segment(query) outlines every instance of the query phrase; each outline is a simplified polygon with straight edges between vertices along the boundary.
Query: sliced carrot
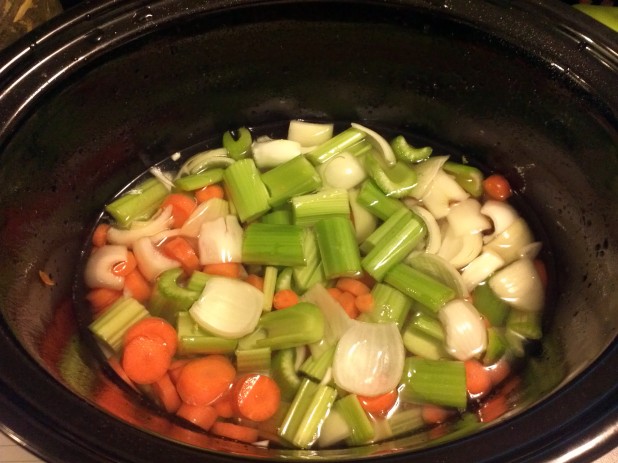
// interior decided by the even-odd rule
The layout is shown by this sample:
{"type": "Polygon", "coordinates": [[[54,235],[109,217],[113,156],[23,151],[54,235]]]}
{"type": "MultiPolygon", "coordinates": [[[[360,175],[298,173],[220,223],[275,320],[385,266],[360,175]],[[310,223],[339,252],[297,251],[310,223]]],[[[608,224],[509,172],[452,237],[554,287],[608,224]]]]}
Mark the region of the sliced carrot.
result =
{"type": "Polygon", "coordinates": [[[505,414],[508,410],[508,404],[507,400],[505,396],[501,394],[495,396],[490,398],[482,404],[478,411],[479,421],[485,423],[493,421],[505,414]]]}
{"type": "Polygon", "coordinates": [[[548,282],[548,278],[547,269],[544,262],[540,259],[535,259],[533,262],[535,268],[539,276],[540,281],[544,288],[547,288],[548,282]]]}
{"type": "Polygon", "coordinates": [[[328,293],[336,300],[338,300],[342,293],[343,292],[339,289],[335,287],[329,287],[331,288],[327,288],[328,293]]]}
{"type": "Polygon", "coordinates": [[[213,198],[218,198],[223,199],[225,195],[223,187],[217,184],[211,184],[199,189],[195,193],[195,197],[198,203],[202,203],[207,201],[213,198]]]}
{"type": "Polygon", "coordinates": [[[96,247],[100,247],[104,246],[107,242],[107,234],[110,228],[110,224],[101,223],[96,226],[92,236],[92,244],[96,247]]]}
{"type": "Polygon", "coordinates": [[[347,291],[351,293],[356,296],[369,293],[370,292],[370,288],[362,282],[360,280],[347,277],[342,277],[337,280],[336,287],[343,291],[347,291]]]}
{"type": "Polygon", "coordinates": [[[210,430],[214,434],[223,437],[247,443],[252,443],[258,441],[258,430],[250,427],[221,421],[216,421],[213,425],[210,430]]]}
{"type": "Polygon", "coordinates": [[[208,405],[212,403],[224,394],[230,387],[235,377],[236,373],[235,369],[231,362],[227,357],[217,354],[212,354],[189,362],[183,367],[177,380],[176,385],[179,394],[182,400],[186,403],[194,405],[208,405]]]}
{"type": "Polygon", "coordinates": [[[149,300],[152,293],[152,288],[150,284],[140,271],[136,268],[124,278],[124,294],[135,299],[139,302],[144,303],[149,300]]]}
{"type": "Polygon", "coordinates": [[[195,200],[190,196],[180,193],[170,193],[164,200],[161,205],[161,208],[164,209],[168,206],[172,206],[173,226],[175,228],[180,228],[185,222],[197,206],[195,200]]]}
{"type": "Polygon", "coordinates": [[[179,376],[182,369],[192,359],[184,358],[182,359],[177,359],[173,360],[168,371],[170,378],[174,384],[176,384],[179,376]]]}
{"type": "Polygon", "coordinates": [[[105,309],[111,305],[124,294],[120,291],[107,288],[93,288],[86,294],[86,298],[91,306],[95,315],[96,316],[100,315],[105,309]]]}
{"type": "Polygon", "coordinates": [[[126,332],[124,338],[124,343],[127,344],[137,337],[142,336],[162,339],[171,356],[175,355],[177,346],[177,333],[175,328],[168,322],[164,319],[159,317],[148,317],[140,320],[129,327],[126,332]]]}
{"type": "Polygon", "coordinates": [[[215,402],[212,405],[216,411],[219,417],[224,418],[232,418],[235,414],[235,412],[232,403],[230,394],[226,394],[220,398],[215,402]]]}
{"type": "Polygon", "coordinates": [[[438,424],[446,422],[454,413],[450,410],[445,408],[438,405],[430,404],[423,404],[421,412],[424,422],[428,424],[438,424]]]}
{"type": "Polygon", "coordinates": [[[254,274],[249,274],[245,279],[245,281],[255,287],[261,291],[263,291],[264,287],[264,278],[258,275],[254,274]]]}
{"type": "Polygon", "coordinates": [[[466,388],[471,397],[478,397],[487,394],[491,389],[493,385],[491,379],[491,375],[482,363],[474,359],[469,359],[464,362],[466,379],[466,388]]]}
{"type": "Polygon", "coordinates": [[[127,255],[127,261],[122,261],[114,265],[111,270],[114,275],[119,276],[125,276],[132,272],[137,266],[137,261],[133,252],[128,250],[127,255]]]}
{"type": "Polygon", "coordinates": [[[56,284],[54,280],[52,278],[47,272],[40,270],[38,271],[39,277],[44,285],[49,286],[53,286],[56,284]]]}
{"type": "Polygon", "coordinates": [[[502,358],[492,365],[487,367],[488,372],[493,385],[497,385],[501,383],[508,377],[511,372],[511,367],[509,362],[506,358],[502,358]]]}
{"type": "Polygon", "coordinates": [[[172,356],[164,339],[159,337],[137,336],[132,339],[124,346],[122,358],[122,366],[128,377],[136,384],[151,384],[159,380],[166,374],[171,362],[172,356]]]}
{"type": "Polygon", "coordinates": [[[341,294],[337,300],[343,308],[350,318],[354,319],[358,317],[359,313],[358,309],[356,308],[355,301],[356,297],[351,293],[343,290],[341,294]]]}
{"type": "Polygon", "coordinates": [[[272,417],[277,411],[281,402],[281,396],[280,389],[276,382],[268,376],[261,374],[247,374],[236,380],[231,390],[231,399],[233,408],[239,417],[258,422],[264,421],[272,417]]]}
{"type": "Polygon", "coordinates": [[[372,293],[367,293],[356,296],[355,301],[355,305],[360,313],[367,313],[372,311],[374,307],[374,299],[372,293]]]}
{"type": "Polygon", "coordinates": [[[358,395],[357,396],[362,408],[367,412],[378,417],[385,417],[396,404],[398,400],[398,392],[396,389],[380,395],[370,397],[358,395]]]}
{"type": "Polygon", "coordinates": [[[233,262],[224,262],[222,263],[218,263],[208,264],[203,267],[203,271],[208,274],[213,275],[223,276],[231,278],[239,278],[241,274],[241,264],[233,262]]]}
{"type": "Polygon", "coordinates": [[[157,400],[164,409],[169,413],[174,413],[178,410],[182,403],[175,386],[170,377],[169,373],[166,373],[163,377],[151,385],[154,394],[157,400]]]}
{"type": "Polygon", "coordinates": [[[484,192],[489,198],[500,201],[504,201],[512,196],[512,190],[510,185],[508,181],[504,176],[498,174],[494,174],[489,176],[483,180],[482,184],[484,192]]]}
{"type": "Polygon", "coordinates": [[[198,269],[200,265],[199,259],[195,250],[188,240],[183,237],[178,236],[166,241],[162,244],[161,249],[166,256],[181,263],[184,271],[189,275],[194,271],[198,269]]]}
{"type": "Polygon", "coordinates": [[[206,405],[191,405],[186,403],[182,403],[176,412],[176,415],[184,419],[205,430],[210,430],[218,417],[216,410],[212,406],[206,405]]]}
{"type": "Polygon", "coordinates": [[[280,310],[291,307],[295,305],[299,302],[299,298],[298,294],[294,291],[290,289],[283,289],[276,292],[273,297],[273,308],[280,310]]]}

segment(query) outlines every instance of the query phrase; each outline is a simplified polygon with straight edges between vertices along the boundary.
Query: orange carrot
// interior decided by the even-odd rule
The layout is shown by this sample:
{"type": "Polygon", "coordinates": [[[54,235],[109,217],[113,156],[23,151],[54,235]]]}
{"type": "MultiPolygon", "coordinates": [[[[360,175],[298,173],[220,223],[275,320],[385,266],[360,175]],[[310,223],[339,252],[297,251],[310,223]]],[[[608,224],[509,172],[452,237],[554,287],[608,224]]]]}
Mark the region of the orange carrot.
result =
{"type": "Polygon", "coordinates": [[[196,405],[191,405],[186,403],[182,403],[176,412],[176,415],[184,419],[205,430],[210,430],[212,426],[215,422],[218,416],[216,411],[212,406],[196,405]]]}
{"type": "Polygon", "coordinates": [[[327,288],[328,293],[336,300],[338,300],[342,293],[343,292],[339,289],[335,287],[329,287],[331,288],[327,288]]]}
{"type": "Polygon", "coordinates": [[[172,193],[166,197],[161,205],[161,209],[164,209],[168,206],[172,206],[173,226],[175,228],[180,228],[185,222],[197,206],[195,200],[189,196],[181,193],[172,193]]]}
{"type": "Polygon", "coordinates": [[[151,386],[157,400],[164,409],[169,413],[175,413],[181,405],[182,402],[172,381],[169,374],[165,374],[161,379],[152,384],[151,386]]]}
{"type": "Polygon", "coordinates": [[[277,411],[280,405],[281,399],[280,389],[276,382],[268,376],[261,374],[249,374],[243,376],[235,381],[231,391],[231,396],[232,406],[238,416],[253,421],[259,422],[264,421],[272,417],[277,411]]]}
{"type": "Polygon", "coordinates": [[[264,285],[264,278],[258,275],[254,274],[249,274],[245,279],[245,281],[255,287],[261,291],[263,291],[264,285]]]}
{"type": "Polygon", "coordinates": [[[166,241],[162,244],[161,249],[166,256],[171,258],[180,262],[185,272],[190,275],[193,271],[197,270],[200,265],[200,262],[195,250],[188,240],[183,237],[178,236],[166,241]]]}
{"type": "Polygon", "coordinates": [[[159,317],[146,317],[135,323],[127,329],[124,338],[125,345],[132,341],[134,338],[142,336],[162,339],[171,356],[175,355],[177,346],[177,333],[174,327],[164,319],[159,317]]]}
{"type": "Polygon", "coordinates": [[[299,297],[296,292],[290,289],[283,289],[276,292],[273,297],[273,307],[278,310],[287,308],[296,305],[299,301],[299,297]]]}
{"type": "Polygon", "coordinates": [[[165,340],[159,337],[141,336],[137,336],[125,344],[122,357],[122,366],[128,377],[136,384],[152,384],[159,380],[166,374],[171,362],[172,356],[165,340]]]}
{"type": "Polygon", "coordinates": [[[221,263],[206,264],[203,269],[204,273],[232,278],[239,278],[241,274],[241,264],[233,262],[223,262],[221,263]]]}
{"type": "Polygon", "coordinates": [[[398,400],[398,392],[396,389],[380,395],[370,397],[358,395],[357,396],[362,408],[367,412],[375,416],[382,417],[386,416],[391,409],[395,406],[398,400]]]}
{"type": "Polygon", "coordinates": [[[431,404],[423,404],[421,412],[424,422],[428,424],[436,424],[443,423],[449,419],[453,412],[443,407],[437,405],[431,404]]]}
{"type": "Polygon", "coordinates": [[[258,441],[258,430],[247,426],[234,424],[228,422],[218,421],[213,424],[210,430],[213,434],[235,440],[247,443],[252,443],[258,441]]]}
{"type": "Polygon", "coordinates": [[[130,273],[125,276],[124,283],[124,293],[129,296],[134,298],[139,302],[143,303],[149,300],[152,292],[152,289],[149,283],[140,271],[136,268],[130,273]]]}
{"type": "Polygon", "coordinates": [[[223,199],[225,195],[223,187],[217,184],[211,184],[199,189],[195,193],[195,197],[198,203],[202,203],[207,201],[213,198],[218,198],[223,199]]]}
{"type": "Polygon", "coordinates": [[[336,287],[343,291],[347,291],[351,293],[356,296],[369,293],[370,289],[369,287],[359,280],[347,277],[342,277],[337,280],[336,287]]]}
{"type": "Polygon", "coordinates": [[[491,376],[483,364],[474,359],[469,359],[464,362],[466,378],[466,387],[469,394],[473,397],[481,396],[486,394],[491,390],[492,386],[491,376]]]}
{"type": "Polygon", "coordinates": [[[508,411],[508,404],[505,396],[501,394],[489,398],[478,410],[479,421],[483,423],[491,422],[495,420],[504,414],[508,411]]]}
{"type": "Polygon", "coordinates": [[[341,294],[337,300],[343,308],[350,318],[354,319],[358,317],[359,313],[358,309],[356,308],[355,301],[355,296],[351,293],[343,290],[341,294]]]}
{"type": "Polygon", "coordinates": [[[230,387],[235,377],[236,373],[235,368],[227,357],[217,354],[213,354],[190,361],[183,367],[177,380],[176,386],[179,394],[183,402],[194,405],[208,405],[212,403],[224,394],[230,387]]]}
{"type": "Polygon", "coordinates": [[[235,414],[235,412],[232,403],[230,394],[226,394],[211,404],[216,411],[219,417],[224,418],[232,418],[235,414]]]}
{"type": "Polygon", "coordinates": [[[367,313],[372,311],[374,307],[374,299],[372,293],[367,293],[356,296],[355,301],[355,305],[360,313],[367,313]]]}
{"type": "Polygon", "coordinates": [[[112,267],[112,273],[117,276],[125,276],[132,272],[137,266],[137,261],[133,252],[128,250],[127,255],[127,260],[119,262],[112,267]]]}
{"type": "Polygon", "coordinates": [[[498,174],[494,174],[487,177],[482,183],[483,189],[485,193],[489,198],[500,201],[504,201],[508,199],[512,194],[512,190],[510,185],[508,181],[504,176],[498,174]]]}
{"type": "Polygon", "coordinates": [[[107,233],[110,228],[109,224],[102,223],[97,225],[93,233],[92,238],[92,244],[96,247],[101,247],[106,244],[107,240],[107,233]]]}
{"type": "Polygon", "coordinates": [[[501,383],[510,375],[511,369],[509,361],[504,358],[502,358],[492,365],[487,367],[488,372],[493,385],[497,385],[501,383]]]}
{"type": "Polygon", "coordinates": [[[539,276],[540,281],[544,288],[547,288],[548,282],[547,268],[546,267],[544,262],[540,259],[535,259],[533,262],[535,268],[539,276]]]}
{"type": "Polygon", "coordinates": [[[177,359],[173,360],[168,371],[170,378],[174,384],[176,384],[181,371],[184,366],[191,360],[186,358],[181,359],[177,359]]]}
{"type": "Polygon", "coordinates": [[[122,296],[122,292],[115,290],[107,288],[94,288],[87,293],[86,298],[90,304],[92,308],[95,315],[96,316],[100,315],[104,310],[112,304],[118,299],[122,296]]]}

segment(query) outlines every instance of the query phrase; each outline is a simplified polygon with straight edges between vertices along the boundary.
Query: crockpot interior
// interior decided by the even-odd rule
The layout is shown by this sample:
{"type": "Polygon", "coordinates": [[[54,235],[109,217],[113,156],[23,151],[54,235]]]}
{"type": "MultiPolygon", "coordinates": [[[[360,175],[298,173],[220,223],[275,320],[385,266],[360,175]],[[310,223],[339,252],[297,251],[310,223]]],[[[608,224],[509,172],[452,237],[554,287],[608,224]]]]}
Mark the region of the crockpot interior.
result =
{"type": "MultiPolygon", "coordinates": [[[[476,453],[475,461],[496,459],[540,438],[527,428],[535,419],[555,434],[557,423],[574,419],[561,405],[567,398],[579,414],[599,401],[615,398],[616,336],[618,329],[618,260],[616,250],[618,183],[618,100],[615,94],[617,60],[575,29],[591,25],[556,2],[458,2],[239,2],[178,1],[104,3],[81,6],[52,25],[48,35],[36,33],[10,50],[27,49],[23,58],[13,59],[5,53],[5,72],[0,75],[3,130],[0,134],[0,300],[2,341],[9,354],[0,363],[2,392],[16,410],[21,407],[64,431],[63,443],[85,449],[77,461],[158,461],[167,454],[199,459],[205,448],[222,461],[229,455],[264,458],[332,458],[436,456],[454,461],[476,444],[471,436],[439,445],[423,435],[358,449],[326,452],[271,451],[225,442],[185,430],[153,412],[127,391],[118,392],[127,409],[102,407],[94,397],[101,390],[99,365],[74,337],[71,293],[81,250],[104,202],[154,162],[240,125],[269,129],[292,118],[362,122],[374,128],[400,132],[456,156],[464,155],[488,169],[505,173],[516,190],[516,200],[544,244],[543,256],[549,265],[550,283],[543,344],[535,346],[519,407],[504,420],[473,435],[497,439],[476,453]],[[39,269],[52,276],[55,286],[42,285],[39,269]],[[62,408],[72,408],[75,412],[58,424],[62,408]],[[92,429],[83,437],[85,423],[92,429]]],[[[54,459],[56,452],[32,437],[32,449],[54,459]]]]}

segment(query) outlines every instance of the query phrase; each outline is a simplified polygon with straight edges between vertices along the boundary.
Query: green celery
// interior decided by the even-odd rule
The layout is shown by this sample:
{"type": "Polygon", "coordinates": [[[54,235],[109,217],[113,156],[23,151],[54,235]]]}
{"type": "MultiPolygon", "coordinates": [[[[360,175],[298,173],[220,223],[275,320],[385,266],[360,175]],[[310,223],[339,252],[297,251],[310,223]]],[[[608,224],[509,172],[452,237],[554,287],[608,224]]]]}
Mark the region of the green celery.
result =
{"type": "Polygon", "coordinates": [[[286,267],[282,269],[278,272],[278,274],[275,289],[276,292],[285,289],[292,289],[293,267],[286,267]]]}
{"type": "Polygon", "coordinates": [[[105,207],[105,209],[114,219],[120,227],[127,228],[135,220],[144,220],[150,218],[157,210],[169,192],[168,188],[156,178],[149,178],[141,183],[136,187],[124,193],[105,207]]]}
{"type": "Polygon", "coordinates": [[[316,190],[323,184],[320,175],[310,162],[304,156],[297,156],[261,174],[261,178],[268,190],[270,197],[270,203],[272,207],[277,207],[298,196],[306,194],[316,190]]]}
{"type": "Polygon", "coordinates": [[[97,339],[118,354],[122,349],[124,335],[130,326],[139,321],[150,316],[148,311],[143,305],[133,298],[122,297],[116,301],[99,317],[89,325],[89,329],[97,339]]]}
{"type": "Polygon", "coordinates": [[[319,382],[323,380],[329,368],[331,367],[335,352],[335,346],[331,346],[322,353],[318,357],[310,356],[304,361],[299,370],[302,373],[314,380],[319,382]]]}
{"type": "Polygon", "coordinates": [[[329,279],[341,277],[351,277],[360,275],[362,270],[361,263],[360,254],[356,240],[353,226],[349,217],[332,217],[320,221],[315,226],[316,235],[324,272],[325,278],[329,279]]]}
{"type": "Polygon", "coordinates": [[[373,180],[367,178],[361,185],[357,198],[357,202],[366,209],[381,220],[385,221],[396,212],[401,209],[407,209],[405,205],[400,201],[396,199],[388,197],[383,193],[373,180]]]}
{"type": "Polygon", "coordinates": [[[293,267],[293,277],[296,287],[299,291],[304,293],[312,284],[316,271],[320,268],[321,260],[317,242],[316,234],[312,228],[305,228],[303,231],[303,250],[305,257],[306,265],[293,267]]]}
{"type": "Polygon", "coordinates": [[[259,220],[261,223],[274,224],[292,224],[293,222],[292,212],[290,208],[286,207],[284,208],[276,209],[272,211],[261,216],[259,220]]]}
{"type": "Polygon", "coordinates": [[[256,329],[251,333],[241,337],[238,341],[237,349],[242,350],[250,350],[258,348],[257,341],[266,337],[266,332],[261,329],[256,329]]]}
{"type": "Polygon", "coordinates": [[[375,153],[369,153],[364,155],[364,166],[369,176],[387,197],[401,198],[407,196],[417,183],[417,173],[405,163],[400,161],[390,166],[386,165],[379,154],[375,153]]]}
{"type": "Polygon", "coordinates": [[[393,437],[395,437],[410,433],[413,431],[425,427],[425,422],[422,416],[422,407],[413,407],[403,410],[399,410],[389,417],[387,420],[393,437]]]}
{"type": "Polygon", "coordinates": [[[360,245],[361,252],[366,255],[377,245],[381,243],[390,236],[397,232],[413,218],[413,212],[406,208],[403,208],[396,211],[371,233],[360,245]]]}
{"type": "Polygon", "coordinates": [[[175,187],[183,191],[192,191],[200,189],[212,184],[221,182],[223,179],[224,168],[214,168],[198,174],[191,174],[177,178],[174,182],[175,187]]]}
{"type": "Polygon", "coordinates": [[[294,223],[299,226],[312,226],[321,220],[332,217],[350,217],[350,209],[348,192],[343,189],[325,189],[316,193],[304,195],[296,196],[292,198],[291,203],[294,223]]]}
{"type": "Polygon", "coordinates": [[[229,198],[235,207],[239,217],[242,222],[251,222],[259,217],[269,211],[270,207],[269,193],[261,178],[260,174],[253,159],[248,158],[237,161],[226,168],[223,175],[224,185],[229,198]]]}
{"type": "Polygon", "coordinates": [[[225,132],[222,138],[222,144],[231,158],[235,160],[238,160],[246,158],[250,155],[251,146],[253,141],[251,133],[246,127],[238,128],[240,129],[225,132]]]}
{"type": "Polygon", "coordinates": [[[444,330],[439,320],[422,311],[418,311],[411,317],[410,322],[417,330],[431,337],[438,341],[443,342],[445,338],[444,330]]]}
{"type": "Polygon", "coordinates": [[[267,224],[256,222],[251,224],[245,229],[242,247],[243,262],[249,264],[258,264],[274,266],[297,266],[306,265],[305,255],[303,249],[303,228],[293,225],[285,225],[267,224]]]}
{"type": "Polygon", "coordinates": [[[487,330],[487,346],[483,358],[483,363],[486,365],[492,365],[502,358],[506,352],[507,344],[503,334],[499,330],[494,327],[489,327],[487,330]]]}
{"type": "Polygon", "coordinates": [[[404,362],[404,368],[402,378],[402,387],[400,395],[404,401],[428,403],[464,409],[467,403],[466,377],[464,363],[460,361],[423,359],[418,357],[408,357],[404,362]]]}
{"type": "Polygon", "coordinates": [[[512,331],[520,335],[527,339],[537,340],[542,338],[542,328],[541,324],[542,320],[542,313],[539,311],[528,311],[513,309],[511,309],[506,321],[506,329],[512,331]]]}
{"type": "Polygon", "coordinates": [[[403,135],[399,135],[392,139],[390,143],[397,160],[413,163],[425,160],[431,156],[433,149],[428,146],[420,148],[416,148],[409,144],[403,135]]]}
{"type": "Polygon", "coordinates": [[[451,161],[446,161],[442,167],[445,172],[453,176],[459,185],[472,196],[478,198],[482,196],[483,192],[483,188],[482,184],[484,177],[480,170],[472,166],[451,161]]]}
{"type": "Polygon", "coordinates": [[[301,302],[284,310],[274,311],[263,314],[258,323],[258,327],[265,330],[267,335],[265,339],[257,340],[256,347],[269,347],[274,350],[299,346],[316,342],[320,340],[324,335],[325,323],[324,317],[321,311],[316,305],[306,302],[301,302]]]}
{"type": "Polygon", "coordinates": [[[184,271],[180,268],[174,268],[165,271],[159,276],[151,297],[148,303],[148,308],[152,315],[164,318],[173,325],[176,321],[176,315],[180,312],[187,311],[199,297],[200,293],[196,291],[192,291],[179,285],[178,280],[184,271]]]}
{"type": "Polygon", "coordinates": [[[185,287],[187,290],[201,294],[209,278],[212,276],[201,271],[196,271],[192,272],[186,283],[185,287]]]}
{"type": "Polygon", "coordinates": [[[374,429],[370,419],[362,407],[356,394],[350,394],[335,402],[332,408],[341,414],[350,429],[350,435],[346,440],[349,445],[358,445],[366,442],[370,440],[374,437],[374,429]]]}
{"type": "Polygon", "coordinates": [[[377,282],[373,287],[371,291],[374,302],[374,307],[372,311],[359,315],[360,320],[372,322],[376,323],[393,322],[401,329],[406,318],[413,304],[413,300],[398,290],[389,285],[377,282]]]}
{"type": "Polygon", "coordinates": [[[235,352],[237,374],[241,374],[257,372],[266,374],[269,373],[271,366],[271,349],[267,347],[261,348],[241,350],[237,349],[235,352]]]}
{"type": "Polygon", "coordinates": [[[177,314],[176,325],[178,341],[178,351],[179,355],[209,354],[226,354],[234,352],[238,343],[236,339],[227,339],[216,336],[204,330],[196,323],[188,312],[181,312],[177,314]]]}
{"type": "Polygon", "coordinates": [[[384,281],[433,311],[436,312],[449,301],[455,298],[456,295],[454,290],[447,286],[417,270],[403,263],[399,263],[389,270],[384,277],[384,281]]]}
{"type": "Polygon", "coordinates": [[[504,326],[505,323],[510,310],[509,305],[495,294],[488,283],[485,281],[474,288],[472,294],[474,305],[481,314],[486,317],[492,326],[500,327],[504,326]]]}
{"type": "Polygon", "coordinates": [[[307,159],[314,165],[326,163],[328,160],[354,146],[365,138],[365,134],[359,130],[351,127],[336,135],[314,149],[306,155],[307,159]]]}
{"type": "Polygon", "coordinates": [[[364,139],[359,142],[346,148],[345,152],[350,154],[358,158],[369,152],[376,150],[368,139],[364,139]]]}
{"type": "Polygon", "coordinates": [[[449,356],[444,347],[443,342],[439,341],[435,338],[420,330],[411,320],[406,326],[402,333],[402,339],[404,346],[408,352],[419,357],[432,360],[437,360],[450,357],[449,356]]]}
{"type": "Polygon", "coordinates": [[[276,291],[276,286],[278,271],[277,267],[271,266],[266,266],[264,270],[263,282],[263,286],[264,300],[262,310],[265,312],[271,311],[272,307],[273,298],[276,291]]]}
{"type": "Polygon", "coordinates": [[[273,353],[271,364],[271,377],[276,381],[279,386],[281,391],[281,395],[284,400],[292,400],[301,385],[301,380],[295,368],[296,354],[296,348],[279,349],[273,353]]]}

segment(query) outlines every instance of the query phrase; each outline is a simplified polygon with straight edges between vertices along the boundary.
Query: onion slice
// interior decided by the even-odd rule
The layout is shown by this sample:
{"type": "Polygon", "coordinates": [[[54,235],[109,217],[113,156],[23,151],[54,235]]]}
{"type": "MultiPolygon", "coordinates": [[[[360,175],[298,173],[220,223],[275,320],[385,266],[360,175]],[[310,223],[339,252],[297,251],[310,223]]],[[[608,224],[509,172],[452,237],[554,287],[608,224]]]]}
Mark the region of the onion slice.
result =
{"type": "Polygon", "coordinates": [[[382,156],[385,161],[387,165],[391,166],[395,164],[397,160],[391,146],[381,135],[374,131],[368,128],[357,123],[351,123],[351,127],[352,127],[364,133],[371,144],[382,156]]]}
{"type": "Polygon", "coordinates": [[[491,228],[492,225],[490,221],[485,215],[481,214],[481,205],[479,201],[473,198],[468,198],[455,204],[451,207],[446,219],[449,224],[449,228],[457,235],[475,234],[480,233],[491,228]]]}
{"type": "Polygon", "coordinates": [[[339,188],[348,190],[357,186],[367,177],[365,170],[359,160],[353,155],[347,152],[344,152],[335,156],[327,162],[319,166],[318,170],[322,179],[323,183],[325,187],[339,188]]]}
{"type": "Polygon", "coordinates": [[[430,276],[454,290],[458,298],[468,298],[469,292],[460,273],[446,260],[438,255],[425,252],[413,251],[406,259],[406,263],[412,267],[430,276]]]}
{"type": "Polygon", "coordinates": [[[233,215],[228,215],[211,221],[207,221],[202,224],[200,234],[198,241],[200,263],[203,265],[226,262],[241,262],[242,258],[242,250],[243,230],[238,221],[237,216],[233,215]]]}
{"type": "Polygon", "coordinates": [[[347,314],[343,308],[330,294],[322,284],[314,284],[301,298],[302,301],[312,303],[320,308],[325,319],[325,332],[324,337],[327,343],[334,345],[342,336],[346,332],[353,321],[347,314]]]}
{"type": "Polygon", "coordinates": [[[151,219],[147,221],[133,221],[128,230],[122,230],[112,226],[108,231],[107,238],[111,244],[122,245],[132,248],[135,241],[143,237],[148,237],[156,235],[164,231],[169,230],[173,221],[172,212],[172,206],[167,206],[151,219]]]}
{"type": "Polygon", "coordinates": [[[447,156],[433,156],[422,162],[416,164],[411,168],[417,173],[417,184],[410,190],[409,195],[420,200],[425,194],[431,185],[435,177],[449,157],[447,156]]]}
{"type": "Polygon", "coordinates": [[[205,222],[229,215],[229,204],[226,200],[219,198],[211,198],[197,206],[182,226],[181,233],[183,236],[196,237],[200,234],[201,225],[205,222]]]}
{"type": "Polygon", "coordinates": [[[484,250],[490,250],[500,256],[507,264],[518,259],[528,246],[533,243],[534,237],[527,223],[522,217],[518,217],[512,224],[484,246],[484,250]]]}
{"type": "Polygon", "coordinates": [[[288,139],[299,143],[303,147],[310,147],[320,145],[333,137],[334,124],[330,123],[313,123],[300,120],[291,120],[288,127],[288,139]]]}
{"type": "Polygon", "coordinates": [[[128,251],[127,247],[123,245],[105,245],[95,250],[90,256],[86,264],[84,276],[86,285],[91,288],[106,288],[116,290],[122,290],[124,283],[124,277],[115,275],[111,271],[113,265],[126,260],[128,251]]]}
{"type": "Polygon", "coordinates": [[[293,140],[281,139],[275,139],[263,141],[254,141],[251,147],[255,164],[261,169],[265,169],[275,167],[300,155],[301,153],[301,144],[293,140]]]}
{"type": "Polygon", "coordinates": [[[479,284],[485,280],[505,264],[504,260],[497,254],[489,250],[484,250],[480,255],[469,263],[462,271],[461,275],[468,290],[471,291],[479,284]]]}
{"type": "Polygon", "coordinates": [[[487,331],[481,316],[475,307],[468,301],[461,299],[454,299],[446,304],[439,312],[438,316],[443,326],[445,333],[447,351],[455,358],[462,361],[477,357],[485,351],[487,346],[487,331]]]}
{"type": "Polygon", "coordinates": [[[436,219],[441,219],[447,216],[451,209],[451,204],[463,201],[469,197],[468,193],[450,176],[441,169],[435,174],[432,184],[421,199],[422,204],[433,214],[436,219]]]}
{"type": "Polygon", "coordinates": [[[405,353],[403,342],[396,323],[373,323],[351,320],[353,322],[340,339],[334,355],[332,370],[334,380],[337,386],[349,392],[370,397],[386,393],[396,388],[402,375],[405,353]]]}
{"type": "Polygon", "coordinates": [[[420,217],[425,224],[427,231],[424,250],[426,253],[437,254],[440,249],[442,238],[441,230],[435,218],[428,210],[421,206],[412,203],[411,201],[405,200],[406,205],[416,214],[420,217]]]}
{"type": "Polygon", "coordinates": [[[135,242],[133,247],[133,251],[140,271],[149,282],[154,282],[159,275],[163,272],[170,269],[182,266],[179,261],[167,257],[159,251],[150,238],[146,237],[142,237],[135,242]]]}
{"type": "Polygon", "coordinates": [[[453,230],[449,223],[445,223],[442,232],[442,243],[438,255],[446,260],[457,269],[462,269],[482,253],[483,245],[482,235],[480,233],[457,235],[453,230]]]}
{"type": "Polygon", "coordinates": [[[509,227],[519,216],[518,212],[508,203],[504,201],[491,200],[487,200],[482,206],[480,210],[481,214],[487,216],[491,221],[493,225],[493,232],[483,238],[485,243],[490,241],[509,227]]]}
{"type": "Polygon", "coordinates": [[[517,309],[527,311],[538,311],[542,309],[545,295],[543,285],[532,259],[522,258],[513,262],[499,271],[489,279],[489,283],[490,287],[498,297],[517,309]]]}

